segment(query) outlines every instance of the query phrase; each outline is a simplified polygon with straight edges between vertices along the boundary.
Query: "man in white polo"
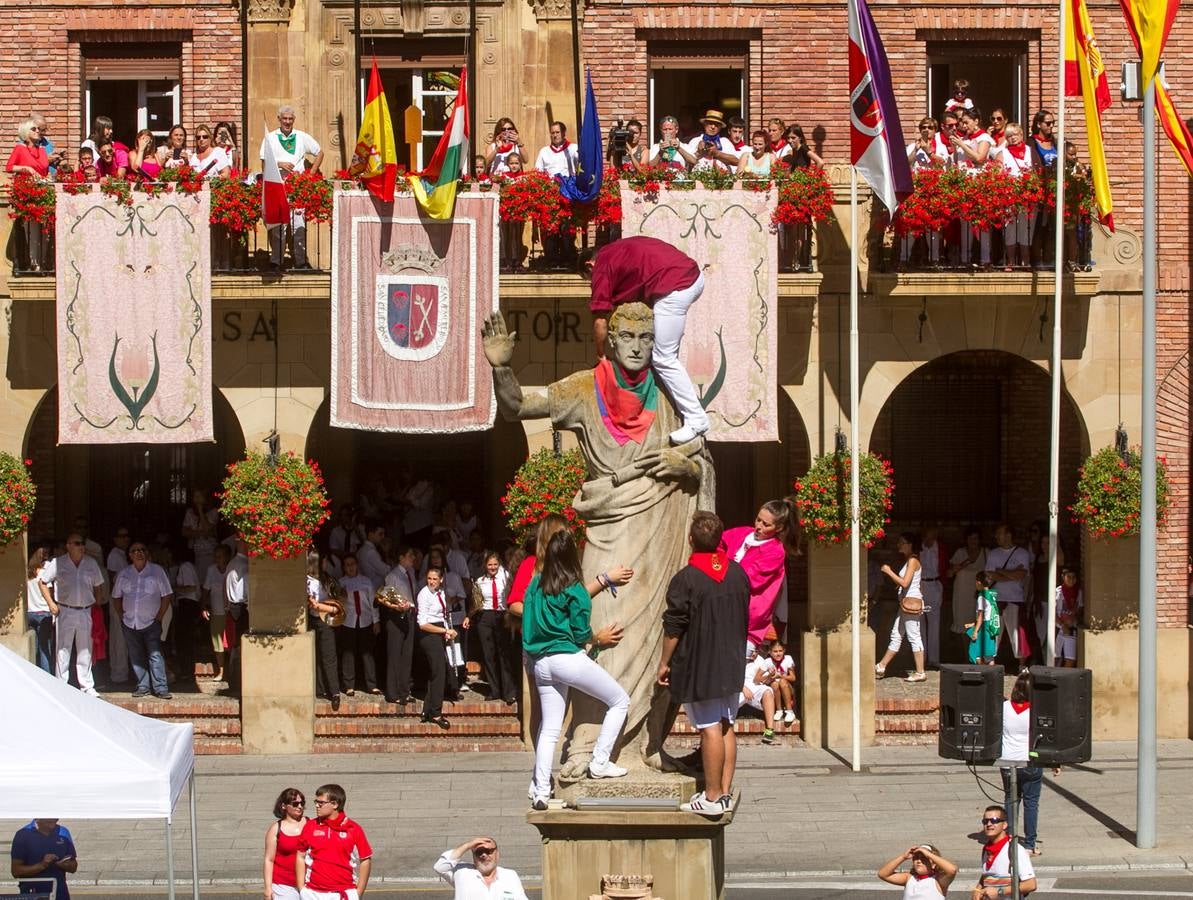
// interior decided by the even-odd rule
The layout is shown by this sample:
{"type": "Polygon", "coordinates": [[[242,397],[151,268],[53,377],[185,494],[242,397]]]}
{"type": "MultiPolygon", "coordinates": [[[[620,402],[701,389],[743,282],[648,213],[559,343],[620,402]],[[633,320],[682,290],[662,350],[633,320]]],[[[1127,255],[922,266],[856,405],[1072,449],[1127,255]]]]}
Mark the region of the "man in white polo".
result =
{"type": "Polygon", "coordinates": [[[995,532],[996,546],[987,552],[986,572],[993,578],[1002,624],[999,640],[1000,648],[1005,635],[1009,640],[1012,651],[1021,666],[1026,665],[1030,650],[1019,626],[1021,617],[1026,623],[1026,616],[1023,610],[1026,598],[1025,591],[1026,581],[1030,572],[1030,556],[1027,550],[1014,544],[1012,531],[1007,524],[999,524],[995,532]]]}
{"type": "MultiPolygon", "coordinates": [[[[263,163],[265,156],[267,142],[272,142],[274,157],[283,176],[295,171],[302,171],[308,157],[314,157],[310,169],[318,173],[325,154],[320,145],[310,134],[294,128],[297,114],[292,106],[285,105],[278,108],[277,117],[279,128],[268,133],[261,144],[259,156],[263,163]]],[[[291,210],[290,223],[293,245],[293,260],[295,270],[307,270],[311,268],[307,257],[305,221],[302,210],[291,210]]],[[[268,227],[272,269],[279,271],[281,267],[285,233],[282,225],[268,227]]]]}
{"type": "Polygon", "coordinates": [[[117,575],[112,591],[113,611],[119,618],[137,684],[132,696],[137,699],[151,693],[162,699],[171,699],[164,657],[161,647],[163,619],[173,600],[173,591],[165,571],[158,565],[149,561],[147,545],[142,541],[134,541],[129,548],[130,564],[117,575]]]}
{"type": "Polygon", "coordinates": [[[499,866],[499,852],[494,837],[476,837],[455,848],[444,852],[434,864],[434,872],[454,887],[455,900],[485,900],[489,898],[502,898],[506,900],[528,900],[516,870],[499,866]]]}
{"type": "Polygon", "coordinates": [[[97,696],[92,673],[92,607],[101,600],[104,579],[97,561],[87,554],[83,536],[73,531],[67,538],[65,554],[56,558],[43,568],[39,581],[39,589],[52,609],[55,604],[59,609],[56,624],[56,671],[59,678],[68,682],[72,648],[76,655],[76,675],[80,689],[92,696],[97,696]]]}

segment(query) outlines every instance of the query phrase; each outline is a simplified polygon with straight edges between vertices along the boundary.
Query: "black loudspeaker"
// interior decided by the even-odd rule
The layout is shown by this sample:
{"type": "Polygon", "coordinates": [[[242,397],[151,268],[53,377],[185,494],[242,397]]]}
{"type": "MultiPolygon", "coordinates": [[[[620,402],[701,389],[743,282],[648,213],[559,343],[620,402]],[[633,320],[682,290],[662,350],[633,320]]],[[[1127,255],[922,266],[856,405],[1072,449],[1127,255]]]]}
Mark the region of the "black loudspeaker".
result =
{"type": "Polygon", "coordinates": [[[945,664],[940,667],[938,754],[943,758],[964,760],[970,762],[992,762],[999,758],[1002,739],[1003,668],[999,666],[945,664]]]}
{"type": "Polygon", "coordinates": [[[1092,672],[1088,669],[1031,666],[1032,686],[1029,749],[1033,763],[1041,767],[1084,762],[1091,758],[1092,688],[1092,672]]]}

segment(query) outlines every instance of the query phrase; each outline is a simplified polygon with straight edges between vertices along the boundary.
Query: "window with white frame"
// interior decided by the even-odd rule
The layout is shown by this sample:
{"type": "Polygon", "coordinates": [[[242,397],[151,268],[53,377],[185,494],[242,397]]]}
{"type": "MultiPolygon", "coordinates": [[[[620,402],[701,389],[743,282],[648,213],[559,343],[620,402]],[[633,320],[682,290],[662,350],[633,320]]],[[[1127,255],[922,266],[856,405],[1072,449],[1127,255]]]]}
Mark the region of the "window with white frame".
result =
{"type": "Polygon", "coordinates": [[[926,43],[926,62],[928,115],[938,119],[953,93],[954,82],[962,79],[969,82],[968,97],[987,119],[992,110],[1002,108],[1008,119],[1029,126],[1032,112],[1028,107],[1028,87],[1027,78],[1028,46],[1026,41],[995,41],[933,40],[926,43]]]}
{"type": "Polygon", "coordinates": [[[675,116],[679,122],[681,138],[687,139],[702,133],[700,118],[710,109],[718,109],[726,120],[734,116],[740,116],[748,121],[746,76],[748,55],[748,43],[735,41],[648,41],[649,71],[649,110],[651,143],[658,139],[657,122],[664,116],[675,116]]]}
{"type": "Polygon", "coordinates": [[[181,118],[181,46],[175,42],[150,43],[108,44],[83,48],[84,100],[84,129],[88,131],[97,116],[106,116],[113,120],[113,131],[117,140],[130,144],[138,131],[149,128],[159,141],[163,141],[171,128],[181,118]]]}

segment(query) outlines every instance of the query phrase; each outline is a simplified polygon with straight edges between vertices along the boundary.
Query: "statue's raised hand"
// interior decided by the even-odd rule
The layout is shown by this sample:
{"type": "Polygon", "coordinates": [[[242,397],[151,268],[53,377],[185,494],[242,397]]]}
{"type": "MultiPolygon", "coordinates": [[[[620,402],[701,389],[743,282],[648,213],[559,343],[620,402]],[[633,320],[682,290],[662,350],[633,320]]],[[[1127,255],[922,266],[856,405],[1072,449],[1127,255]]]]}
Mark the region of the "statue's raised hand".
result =
{"type": "Polygon", "coordinates": [[[504,319],[500,312],[495,312],[482,322],[482,339],[483,347],[486,357],[493,368],[508,367],[513,356],[516,340],[517,332],[508,332],[504,319]]]}

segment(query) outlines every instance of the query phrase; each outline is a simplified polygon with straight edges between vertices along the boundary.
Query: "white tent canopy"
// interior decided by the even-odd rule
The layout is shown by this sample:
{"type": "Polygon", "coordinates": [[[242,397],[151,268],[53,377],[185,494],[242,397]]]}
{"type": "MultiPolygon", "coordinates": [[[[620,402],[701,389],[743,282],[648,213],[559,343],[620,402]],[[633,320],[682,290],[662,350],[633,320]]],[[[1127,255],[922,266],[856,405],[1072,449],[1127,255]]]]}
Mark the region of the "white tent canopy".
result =
{"type": "MultiPolygon", "coordinates": [[[[167,846],[172,844],[170,825],[176,805],[184,789],[191,785],[192,861],[197,863],[193,782],[193,725],[164,722],[145,717],[83,693],[31,664],[0,645],[0,760],[0,818],[127,819],[159,818],[167,821],[167,846]]],[[[173,897],[173,855],[169,852],[171,893],[173,897]]]]}

